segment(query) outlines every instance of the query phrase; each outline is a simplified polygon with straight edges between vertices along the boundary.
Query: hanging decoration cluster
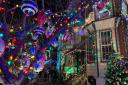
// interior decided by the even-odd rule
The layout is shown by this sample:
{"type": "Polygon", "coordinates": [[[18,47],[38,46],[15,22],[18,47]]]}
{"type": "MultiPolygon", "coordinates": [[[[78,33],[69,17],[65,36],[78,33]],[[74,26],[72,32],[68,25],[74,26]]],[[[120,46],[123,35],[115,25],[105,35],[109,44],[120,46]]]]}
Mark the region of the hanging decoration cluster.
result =
{"type": "MultiPolygon", "coordinates": [[[[4,21],[0,21],[0,71],[0,75],[4,75],[3,79],[6,85],[7,84],[13,84],[17,81],[24,76],[30,80],[32,80],[36,78],[39,73],[43,70],[48,61],[51,63],[48,59],[47,53],[47,49],[58,46],[58,43],[59,39],[57,35],[58,34],[62,36],[64,35],[62,41],[66,42],[72,40],[72,34],[66,30],[72,30],[72,27],[76,27],[84,25],[85,22],[81,14],[84,14],[85,10],[84,9],[84,4],[83,2],[78,5],[76,5],[74,9],[67,13],[67,11],[62,12],[58,13],[52,13],[51,11],[47,10],[39,10],[36,2],[32,0],[29,1],[23,1],[22,4],[15,4],[14,9],[13,7],[10,11],[9,7],[0,7],[0,14],[4,15],[5,11],[10,13],[11,10],[11,15],[14,22],[13,22],[9,24],[3,20],[4,21]],[[27,18],[31,17],[32,18],[29,23],[22,23],[23,27],[22,26],[18,24],[20,26],[15,26],[15,22],[19,22],[14,19],[17,14],[22,14],[26,16],[27,18]],[[16,8],[20,7],[20,13],[17,13],[16,8]]],[[[6,2],[1,2],[6,5],[8,3],[6,2]]],[[[9,17],[8,22],[10,19],[9,17]]]]}

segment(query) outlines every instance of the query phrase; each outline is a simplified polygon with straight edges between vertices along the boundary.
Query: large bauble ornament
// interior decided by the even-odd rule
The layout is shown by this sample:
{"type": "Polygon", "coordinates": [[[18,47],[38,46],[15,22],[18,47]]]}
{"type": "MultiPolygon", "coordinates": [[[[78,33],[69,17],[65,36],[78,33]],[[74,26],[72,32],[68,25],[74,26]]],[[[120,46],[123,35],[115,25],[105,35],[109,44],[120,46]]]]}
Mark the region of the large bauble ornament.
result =
{"type": "Polygon", "coordinates": [[[32,0],[26,0],[28,1],[24,1],[21,7],[21,9],[23,12],[25,14],[29,16],[35,15],[38,11],[38,7],[36,2],[32,0]]]}
{"type": "Polygon", "coordinates": [[[98,3],[97,1],[97,8],[99,11],[103,9],[104,5],[104,3],[99,1],[98,3]]]}
{"type": "Polygon", "coordinates": [[[19,70],[23,70],[28,68],[30,66],[31,62],[30,63],[30,58],[24,56],[24,58],[20,58],[19,61],[20,67],[19,65],[19,70]]]}
{"type": "Polygon", "coordinates": [[[40,36],[44,33],[45,29],[41,27],[38,27],[34,28],[34,29],[33,33],[34,31],[32,38],[33,40],[37,40],[39,36],[40,36]]]}
{"type": "Polygon", "coordinates": [[[36,55],[37,51],[37,48],[35,47],[33,47],[29,49],[29,53],[32,55],[36,55]]]}
{"type": "Polygon", "coordinates": [[[35,62],[34,68],[34,72],[37,72],[38,73],[43,70],[43,68],[44,64],[43,64],[42,60],[39,60],[39,62],[38,60],[36,64],[35,62]]]}
{"type": "Polygon", "coordinates": [[[53,41],[51,43],[51,44],[53,47],[57,47],[58,45],[58,39],[57,38],[53,39],[53,41]]]}

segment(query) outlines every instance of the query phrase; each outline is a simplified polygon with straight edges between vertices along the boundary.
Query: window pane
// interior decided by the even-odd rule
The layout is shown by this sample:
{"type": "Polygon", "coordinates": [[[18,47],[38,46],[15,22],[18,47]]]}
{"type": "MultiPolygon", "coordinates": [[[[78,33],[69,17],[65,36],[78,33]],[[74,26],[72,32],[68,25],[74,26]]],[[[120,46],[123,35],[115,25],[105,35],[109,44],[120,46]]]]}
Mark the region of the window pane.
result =
{"type": "Polygon", "coordinates": [[[107,41],[108,43],[106,44],[110,44],[111,42],[111,38],[110,33],[112,32],[108,31],[107,34],[106,38],[107,36],[107,41]]]}
{"type": "Polygon", "coordinates": [[[102,41],[101,46],[102,51],[101,54],[102,52],[102,57],[103,61],[105,61],[109,60],[109,57],[113,51],[112,47],[111,38],[112,38],[111,31],[109,30],[107,31],[105,31],[101,32],[101,43],[102,41]]]}

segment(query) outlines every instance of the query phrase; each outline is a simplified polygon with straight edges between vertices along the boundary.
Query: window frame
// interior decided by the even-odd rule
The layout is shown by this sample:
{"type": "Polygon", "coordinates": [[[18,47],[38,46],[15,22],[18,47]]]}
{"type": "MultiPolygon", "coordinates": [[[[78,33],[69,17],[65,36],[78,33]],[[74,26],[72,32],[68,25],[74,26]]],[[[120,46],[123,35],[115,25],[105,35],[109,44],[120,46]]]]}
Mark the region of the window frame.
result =
{"type": "Polygon", "coordinates": [[[94,41],[93,39],[94,43],[93,41],[91,45],[90,42],[89,38],[87,38],[86,43],[87,44],[86,47],[86,51],[87,63],[90,64],[96,63],[97,58],[96,60],[97,56],[96,58],[97,55],[97,47],[96,43],[97,45],[96,40],[96,34],[95,33],[90,36],[93,37],[94,41]],[[88,59],[89,59],[89,55],[91,54],[92,54],[92,55],[94,58],[93,57],[94,61],[93,59],[90,63],[88,59]],[[93,48],[94,45],[96,47],[94,48],[93,48]],[[89,47],[91,46],[93,47],[92,48],[89,47]],[[91,50],[91,51],[90,53],[90,48],[91,50]]]}
{"type": "MultiPolygon", "coordinates": [[[[111,29],[107,29],[105,30],[101,30],[100,32],[100,40],[99,38],[100,42],[100,46],[101,56],[101,62],[106,62],[110,61],[109,58],[107,58],[109,59],[103,58],[103,47],[107,46],[111,46],[112,49],[113,47],[112,34],[112,30],[111,29]],[[107,33],[105,32],[110,32],[111,36],[109,34],[110,39],[110,43],[109,43],[105,44],[107,43],[103,44],[102,45],[102,40],[101,35],[102,37],[101,33],[104,33],[102,32],[107,33]]],[[[111,50],[104,52],[109,55],[107,56],[109,57],[110,55],[109,54],[113,53],[112,52],[112,50],[110,51],[111,50]]],[[[108,36],[108,35],[107,34],[107,36],[108,36]]]]}

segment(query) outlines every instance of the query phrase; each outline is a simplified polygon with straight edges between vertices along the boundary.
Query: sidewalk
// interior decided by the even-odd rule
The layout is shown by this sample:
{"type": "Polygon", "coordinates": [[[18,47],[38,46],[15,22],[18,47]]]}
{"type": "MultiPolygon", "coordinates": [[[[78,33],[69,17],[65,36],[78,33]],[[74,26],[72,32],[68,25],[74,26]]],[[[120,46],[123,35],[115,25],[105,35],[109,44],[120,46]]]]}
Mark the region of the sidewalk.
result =
{"type": "Polygon", "coordinates": [[[100,78],[96,78],[97,84],[98,85],[105,85],[105,79],[102,77],[98,77],[100,78]]]}
{"type": "MultiPolygon", "coordinates": [[[[96,79],[96,85],[105,85],[105,81],[103,77],[98,77],[100,78],[95,77],[96,79]]],[[[86,85],[90,85],[89,82],[87,82],[88,84],[86,85]]]]}

